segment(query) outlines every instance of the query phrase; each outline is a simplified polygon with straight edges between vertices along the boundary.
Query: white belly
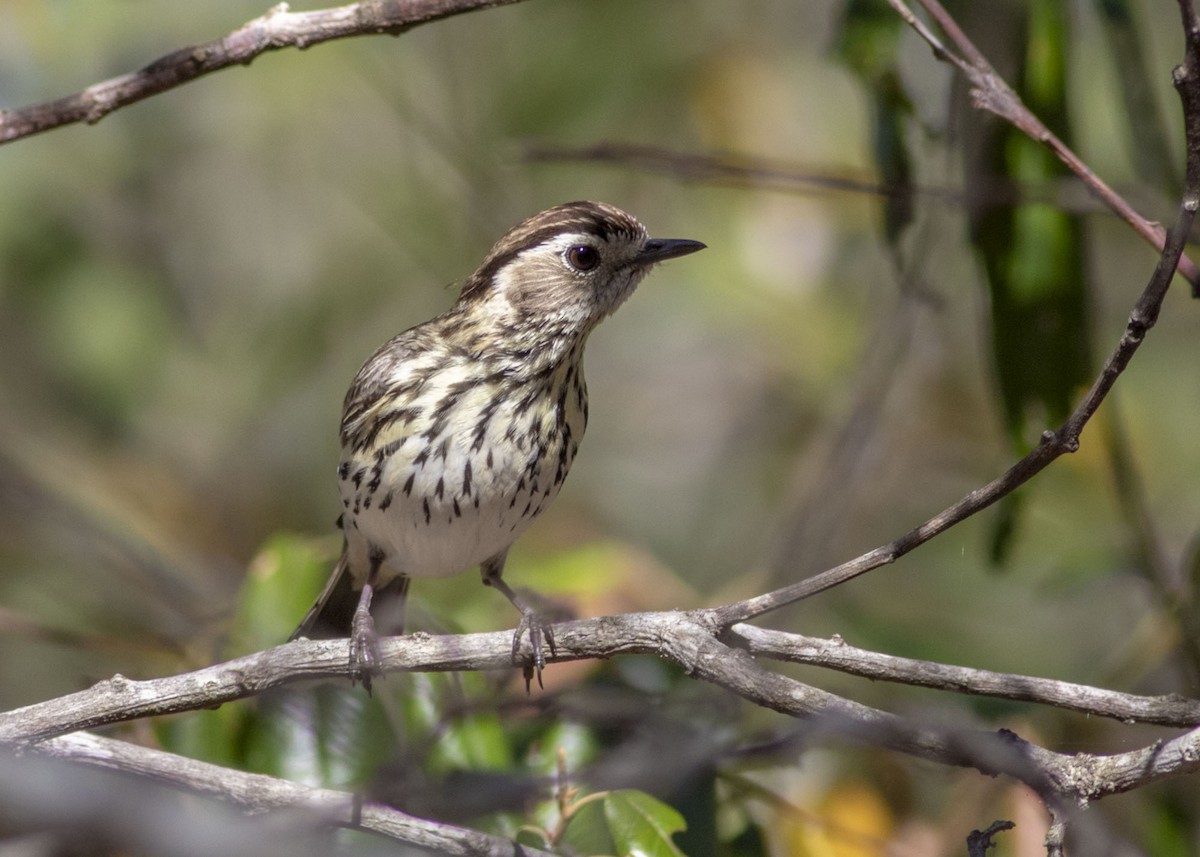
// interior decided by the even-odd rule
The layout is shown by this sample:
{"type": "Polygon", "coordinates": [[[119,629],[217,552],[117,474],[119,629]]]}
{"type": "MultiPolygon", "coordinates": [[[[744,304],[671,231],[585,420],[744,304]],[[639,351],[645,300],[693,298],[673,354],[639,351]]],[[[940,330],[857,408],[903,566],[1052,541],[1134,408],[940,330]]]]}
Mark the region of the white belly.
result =
{"type": "Polygon", "coordinates": [[[479,416],[483,402],[464,395],[440,432],[430,440],[431,420],[423,418],[389,426],[367,450],[344,452],[340,483],[344,510],[343,525],[350,553],[350,569],[357,583],[365,579],[373,551],[381,558],[378,582],[382,585],[397,576],[440,577],[462,572],[506,551],[556,496],[573,459],[586,422],[582,395],[571,389],[571,395],[521,410],[517,399],[495,410],[481,432],[479,416]]]}
{"type": "Polygon", "coordinates": [[[388,469],[400,471],[389,479],[401,489],[393,491],[392,502],[381,509],[386,494],[377,492],[371,503],[354,516],[347,516],[352,524],[346,535],[352,548],[351,567],[364,568],[355,555],[360,549],[365,560],[370,544],[382,550],[386,557],[382,566],[381,583],[399,574],[415,577],[442,577],[462,572],[506,550],[525,530],[556,495],[560,487],[542,476],[538,467],[534,480],[527,478],[532,468],[511,462],[497,462],[493,452],[494,470],[488,477],[485,458],[472,458],[472,483],[492,479],[494,487],[480,490],[474,484],[463,490],[467,457],[448,454],[445,464],[414,468],[404,460],[385,470],[383,485],[389,481],[388,469]],[[409,493],[402,490],[410,475],[414,477],[409,493]]]}

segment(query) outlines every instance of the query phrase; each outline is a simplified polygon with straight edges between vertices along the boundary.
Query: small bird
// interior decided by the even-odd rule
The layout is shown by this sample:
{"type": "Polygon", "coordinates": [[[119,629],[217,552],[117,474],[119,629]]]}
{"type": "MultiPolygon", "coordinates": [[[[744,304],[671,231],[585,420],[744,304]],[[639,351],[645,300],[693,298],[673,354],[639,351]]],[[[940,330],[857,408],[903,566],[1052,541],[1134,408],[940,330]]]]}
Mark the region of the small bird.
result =
{"type": "Polygon", "coordinates": [[[513,660],[517,663],[522,637],[529,636],[533,658],[524,664],[526,681],[545,667],[544,643],[554,652],[553,628],[531,603],[502,579],[508,549],[557,495],[574,459],[587,422],[588,404],[582,361],[588,334],[627,299],[654,264],[704,249],[700,241],[652,238],[633,216],[603,202],[577,201],[550,208],[523,221],[500,239],[465,284],[450,310],[389,340],[362,365],[345,398],[340,433],[342,452],[338,471],[345,547],[327,586],[292,637],[350,637],[350,662],[367,689],[381,662],[371,606],[373,598],[386,590],[398,599],[400,614],[411,577],[443,577],[479,566],[484,584],[500,590],[522,615],[513,638],[513,660]]]}

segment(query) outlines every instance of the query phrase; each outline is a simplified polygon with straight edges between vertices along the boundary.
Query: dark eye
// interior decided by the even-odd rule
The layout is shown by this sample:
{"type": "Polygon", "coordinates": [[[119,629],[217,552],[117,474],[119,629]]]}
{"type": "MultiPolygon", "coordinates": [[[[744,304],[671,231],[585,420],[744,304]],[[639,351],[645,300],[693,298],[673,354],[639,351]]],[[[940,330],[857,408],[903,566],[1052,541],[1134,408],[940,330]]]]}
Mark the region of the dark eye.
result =
{"type": "Polygon", "coordinates": [[[595,248],[589,245],[577,245],[571,247],[566,251],[565,258],[569,265],[580,272],[592,271],[600,263],[600,254],[595,248]]]}

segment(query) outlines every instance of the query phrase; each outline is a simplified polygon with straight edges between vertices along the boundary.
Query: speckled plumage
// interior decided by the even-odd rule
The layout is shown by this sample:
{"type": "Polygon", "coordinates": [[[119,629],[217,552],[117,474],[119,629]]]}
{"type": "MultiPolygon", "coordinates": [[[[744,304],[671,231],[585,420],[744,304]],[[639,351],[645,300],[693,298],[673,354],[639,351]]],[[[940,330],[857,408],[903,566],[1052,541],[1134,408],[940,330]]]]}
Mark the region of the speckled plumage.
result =
{"type": "Polygon", "coordinates": [[[341,426],[342,456],[338,471],[346,549],[329,586],[296,634],[312,634],[344,574],[362,594],[352,627],[352,654],[367,681],[377,662],[369,611],[372,592],[397,583],[403,591],[409,578],[446,576],[480,565],[486,582],[501,589],[523,613],[513,650],[528,631],[540,671],[542,635],[553,645],[549,628],[500,579],[507,550],[557,495],[574,459],[587,423],[588,401],[582,361],[587,335],[628,297],[653,263],[701,249],[699,242],[648,239],[644,227],[630,215],[603,203],[575,202],[549,209],[522,222],[497,242],[446,313],[395,336],[366,361],[347,392],[341,426]]]}

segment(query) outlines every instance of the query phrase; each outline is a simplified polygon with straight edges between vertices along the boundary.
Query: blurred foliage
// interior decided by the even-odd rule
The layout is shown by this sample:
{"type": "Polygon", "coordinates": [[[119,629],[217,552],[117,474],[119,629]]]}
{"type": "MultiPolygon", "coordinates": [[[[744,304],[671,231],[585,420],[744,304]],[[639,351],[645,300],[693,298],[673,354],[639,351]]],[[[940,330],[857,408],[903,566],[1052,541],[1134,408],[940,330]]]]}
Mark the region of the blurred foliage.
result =
{"type": "MultiPolygon", "coordinates": [[[[398,39],[360,39],[271,55],[81,126],[0,147],[0,659],[0,706],[8,708],[64,693],[115,672],[138,677],[178,671],[283,641],[318,590],[335,554],[337,420],[348,379],[382,340],[442,310],[494,239],[526,214],[572,198],[603,198],[636,213],[653,233],[705,240],[702,264],[664,266],[588,345],[592,423],[563,495],[511,553],[508,577],[588,615],[719,603],[800,578],[895,537],[986,480],[1072,405],[1116,337],[1156,258],[1125,226],[1095,208],[1044,152],[970,109],[952,75],[878,3],[763,0],[736,9],[716,1],[540,0],[424,26],[398,39]],[[529,141],[578,147],[607,140],[764,158],[885,187],[884,195],[714,187],[602,164],[524,161],[529,141]]],[[[563,787],[581,789],[563,840],[584,851],[708,854],[961,854],[966,834],[998,817],[1018,817],[1018,832],[1000,837],[999,855],[1039,853],[1042,821],[1021,789],[879,753],[804,746],[803,726],[746,706],[649,658],[549,668],[546,691],[526,697],[518,675],[406,676],[381,681],[373,699],[347,687],[310,687],[155,723],[152,739],[188,755],[343,787],[353,785],[404,808],[537,840],[561,821],[563,787]]],[[[1075,454],[1022,490],[1004,576],[988,575],[996,520],[970,520],[890,568],[766,620],[903,655],[1154,693],[1196,693],[1200,682],[1179,645],[1195,622],[1200,452],[1190,432],[1200,393],[1178,370],[1200,362],[1192,307],[1173,294],[1157,326],[1075,454]]],[[[1182,49],[1171,5],[991,0],[953,6],[965,29],[1050,126],[1065,130],[1088,163],[1152,219],[1170,219],[1183,142],[1169,74],[1182,49]]],[[[265,8],[231,0],[179,7],[156,0],[41,3],[0,4],[0,106],[12,107],[57,97],[235,28],[265,8]]],[[[1015,729],[1056,749],[1104,752],[1133,742],[1121,724],[796,669],[805,680],[892,711],[1015,729]]],[[[1094,818],[1151,854],[1186,853],[1200,842],[1200,813],[1186,779],[1092,807],[1094,818]]],[[[436,631],[511,628],[513,611],[471,573],[412,587],[412,626],[436,631]]]]}
{"type": "MultiPolygon", "coordinates": [[[[1092,376],[1088,277],[1083,217],[1066,211],[1052,200],[1028,199],[1070,175],[1068,168],[1048,149],[1015,127],[977,111],[963,114],[976,138],[964,170],[971,238],[983,263],[991,306],[992,356],[1007,430],[1018,455],[1030,450],[1044,427],[1061,425],[1092,376]]],[[[1030,110],[1069,147],[1075,145],[1067,110],[1067,10],[1058,0],[1031,0],[1027,6],[1012,4],[989,25],[1009,35],[992,46],[1003,53],[992,61],[1017,70],[1010,82],[1030,110]]],[[[997,563],[1007,559],[1017,532],[1020,503],[1024,493],[1002,499],[989,552],[997,563]]]]}
{"type": "Polygon", "coordinates": [[[881,181],[884,234],[889,244],[895,249],[905,228],[911,224],[914,217],[911,181],[913,167],[908,145],[907,127],[912,111],[896,63],[900,33],[905,25],[891,7],[881,0],[849,0],[845,6],[843,24],[837,49],[849,67],[862,79],[864,93],[870,102],[874,164],[881,181]]]}

